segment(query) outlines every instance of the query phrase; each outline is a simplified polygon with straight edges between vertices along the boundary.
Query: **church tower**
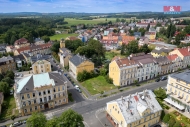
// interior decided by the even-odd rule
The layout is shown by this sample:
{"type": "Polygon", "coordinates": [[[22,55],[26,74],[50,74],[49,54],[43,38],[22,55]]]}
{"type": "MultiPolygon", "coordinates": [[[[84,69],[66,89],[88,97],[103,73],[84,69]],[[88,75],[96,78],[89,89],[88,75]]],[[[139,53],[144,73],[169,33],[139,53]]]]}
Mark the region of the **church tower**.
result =
{"type": "Polygon", "coordinates": [[[60,48],[65,48],[65,42],[63,38],[60,40],[60,48]]]}

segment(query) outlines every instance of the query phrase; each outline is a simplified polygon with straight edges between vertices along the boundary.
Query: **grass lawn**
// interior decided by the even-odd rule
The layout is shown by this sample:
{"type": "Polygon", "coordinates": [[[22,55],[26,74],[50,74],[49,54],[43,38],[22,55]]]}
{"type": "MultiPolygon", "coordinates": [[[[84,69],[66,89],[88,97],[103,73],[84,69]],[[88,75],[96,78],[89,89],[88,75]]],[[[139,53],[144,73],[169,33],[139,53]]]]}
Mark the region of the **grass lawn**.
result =
{"type": "Polygon", "coordinates": [[[122,55],[121,56],[120,51],[109,51],[108,53],[108,50],[105,54],[106,59],[111,60],[112,60],[112,58],[116,57],[114,56],[118,56],[122,58],[126,57],[122,55]]]}
{"type": "Polygon", "coordinates": [[[92,96],[93,95],[100,93],[102,91],[109,91],[109,90],[117,88],[117,87],[112,84],[108,84],[106,81],[106,80],[103,76],[100,76],[93,78],[85,81],[81,83],[89,92],[92,96]]]}
{"type": "Polygon", "coordinates": [[[50,40],[60,40],[62,37],[64,39],[70,36],[78,36],[78,34],[55,34],[57,35],[50,36],[50,40]]]}
{"type": "MultiPolygon", "coordinates": [[[[69,23],[64,26],[68,26],[82,24],[95,24],[102,23],[106,22],[106,18],[102,18],[90,20],[82,20],[70,18],[65,18],[65,22],[66,21],[69,23]]],[[[112,21],[112,23],[116,22],[116,18],[107,18],[107,22],[112,21]]],[[[126,19],[128,21],[131,19],[126,19]]]]}
{"type": "MultiPolygon", "coordinates": [[[[0,120],[8,118],[10,118],[13,112],[14,111],[12,110],[16,108],[16,104],[15,101],[14,96],[9,96],[4,98],[4,102],[8,103],[7,104],[7,106],[6,107],[2,107],[2,112],[0,116],[0,120]]],[[[15,110],[15,115],[14,113],[15,116],[18,115],[18,111],[15,110]]]]}
{"type": "Polygon", "coordinates": [[[190,119],[188,118],[176,111],[174,111],[170,113],[171,117],[172,115],[173,117],[176,121],[179,121],[182,125],[182,123],[185,124],[186,127],[190,127],[190,119]]]}

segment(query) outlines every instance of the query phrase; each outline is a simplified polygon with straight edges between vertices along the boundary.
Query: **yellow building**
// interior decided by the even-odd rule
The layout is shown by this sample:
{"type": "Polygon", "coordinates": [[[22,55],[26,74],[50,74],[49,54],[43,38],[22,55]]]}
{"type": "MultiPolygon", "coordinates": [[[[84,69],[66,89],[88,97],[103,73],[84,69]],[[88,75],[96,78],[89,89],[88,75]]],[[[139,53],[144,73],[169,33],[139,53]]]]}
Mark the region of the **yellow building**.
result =
{"type": "Polygon", "coordinates": [[[52,72],[48,73],[45,73],[33,75],[28,76],[21,79],[19,81],[15,83],[15,87],[14,88],[15,93],[14,95],[17,108],[22,116],[31,114],[32,112],[37,111],[41,111],[47,109],[53,108],[57,106],[58,106],[69,103],[68,102],[67,83],[63,78],[62,75],[61,75],[57,72],[52,72]]]}
{"type": "Polygon", "coordinates": [[[2,56],[4,57],[0,58],[0,74],[5,73],[8,71],[15,70],[16,68],[16,63],[15,63],[13,58],[9,56],[6,57],[2,56]]]}
{"type": "Polygon", "coordinates": [[[33,75],[34,74],[38,74],[42,73],[51,72],[51,63],[49,61],[45,60],[39,60],[35,62],[32,66],[33,75]]]}
{"type": "Polygon", "coordinates": [[[60,48],[59,51],[58,56],[59,54],[60,59],[60,63],[63,67],[67,67],[69,64],[69,60],[72,56],[72,55],[71,51],[66,48],[60,48]]]}
{"type": "Polygon", "coordinates": [[[108,120],[111,122],[114,127],[150,127],[150,126],[158,124],[159,123],[162,110],[162,108],[161,107],[155,98],[155,97],[154,93],[150,90],[145,90],[145,91],[117,99],[107,103],[106,111],[108,120]]]}
{"type": "Polygon", "coordinates": [[[190,105],[189,107],[190,99],[190,72],[188,69],[188,71],[180,73],[171,74],[168,79],[167,88],[167,93],[169,96],[164,100],[168,103],[172,105],[178,109],[182,111],[184,111],[188,113],[190,113],[190,105]],[[182,103],[177,103],[180,101],[182,103]]]}
{"type": "Polygon", "coordinates": [[[87,59],[86,57],[82,56],[81,56],[77,54],[77,55],[74,56],[70,58],[69,63],[69,69],[76,78],[79,72],[83,72],[85,69],[88,73],[89,72],[94,70],[94,63],[87,59]]]}
{"type": "Polygon", "coordinates": [[[163,48],[159,50],[154,49],[153,51],[152,49],[151,55],[156,58],[156,57],[167,56],[169,54],[170,50],[166,49],[163,49],[163,48]]]}
{"type": "Polygon", "coordinates": [[[117,86],[121,86],[130,84],[134,82],[134,81],[138,79],[134,77],[137,77],[135,76],[137,72],[137,68],[138,66],[135,62],[134,60],[130,60],[127,58],[119,59],[121,58],[117,58],[113,60],[112,61],[109,65],[109,77],[113,79],[113,84],[117,86]]]}

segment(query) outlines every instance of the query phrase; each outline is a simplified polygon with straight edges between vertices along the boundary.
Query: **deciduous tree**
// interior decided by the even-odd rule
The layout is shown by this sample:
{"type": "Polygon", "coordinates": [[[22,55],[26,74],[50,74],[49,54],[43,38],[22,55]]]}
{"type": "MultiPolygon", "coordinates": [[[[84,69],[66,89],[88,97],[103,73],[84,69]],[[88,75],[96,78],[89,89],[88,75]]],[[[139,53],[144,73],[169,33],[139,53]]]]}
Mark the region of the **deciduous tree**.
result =
{"type": "Polygon", "coordinates": [[[46,117],[43,113],[39,112],[33,112],[31,116],[27,119],[27,126],[30,127],[44,127],[45,126],[47,121],[46,118],[46,117]]]}

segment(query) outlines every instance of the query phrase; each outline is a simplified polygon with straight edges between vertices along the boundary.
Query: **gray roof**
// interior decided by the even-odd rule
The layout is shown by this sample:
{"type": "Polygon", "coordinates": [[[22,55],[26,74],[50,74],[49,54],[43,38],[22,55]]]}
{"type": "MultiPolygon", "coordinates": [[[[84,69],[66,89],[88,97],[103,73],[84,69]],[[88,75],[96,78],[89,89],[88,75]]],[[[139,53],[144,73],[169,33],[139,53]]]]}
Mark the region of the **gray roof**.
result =
{"type": "MultiPolygon", "coordinates": [[[[17,82],[17,86],[16,93],[25,93],[32,92],[34,91],[34,87],[36,87],[38,85],[38,87],[40,82],[41,84],[40,85],[40,86],[47,85],[51,85],[49,84],[43,84],[45,83],[49,80],[51,81],[52,79],[55,81],[51,82],[55,84],[51,84],[57,86],[62,85],[66,82],[61,75],[57,72],[48,72],[50,73],[45,73],[33,75],[25,77],[21,79],[17,82]],[[38,77],[39,78],[42,78],[42,76],[45,76],[44,79],[48,79],[45,81],[43,80],[39,81],[38,77]],[[38,84],[35,84],[33,83],[37,82],[35,83],[39,82],[38,84]]],[[[50,83],[49,81],[48,83],[50,83]]]]}
{"type": "Polygon", "coordinates": [[[151,51],[154,53],[161,54],[162,52],[167,53],[168,53],[172,50],[168,49],[165,49],[163,48],[159,50],[154,49],[154,50],[151,51]]]}
{"type": "Polygon", "coordinates": [[[61,51],[63,52],[70,51],[68,49],[63,47],[64,48],[60,48],[61,51]]]}
{"type": "Polygon", "coordinates": [[[82,63],[87,60],[86,57],[82,56],[81,56],[77,54],[77,55],[74,56],[70,58],[70,62],[71,62],[76,66],[80,65],[82,63]]]}
{"type": "Polygon", "coordinates": [[[170,63],[170,60],[165,56],[161,57],[155,58],[155,60],[158,64],[163,63],[170,63]]]}
{"type": "Polygon", "coordinates": [[[170,76],[176,79],[178,79],[183,81],[187,83],[190,83],[190,70],[180,73],[171,74],[170,76]]]}
{"type": "Polygon", "coordinates": [[[36,56],[32,56],[31,59],[32,64],[33,63],[39,60],[48,60],[50,58],[49,55],[43,55],[39,54],[36,56]]]}
{"type": "Polygon", "coordinates": [[[13,60],[13,58],[9,56],[5,57],[4,55],[1,59],[0,57],[0,63],[3,62],[10,61],[8,60],[13,60]]]}
{"type": "Polygon", "coordinates": [[[14,60],[21,60],[21,61],[26,59],[24,57],[21,53],[20,55],[14,56],[13,55],[14,60]]]}
{"type": "Polygon", "coordinates": [[[155,113],[162,110],[162,108],[159,104],[155,98],[155,97],[154,93],[150,90],[145,90],[145,91],[138,93],[123,97],[120,98],[107,103],[107,105],[109,104],[116,103],[119,107],[124,118],[127,124],[129,124],[135,121],[141,120],[143,118],[148,117],[146,116],[148,115],[144,116],[139,115],[147,109],[150,109],[150,113],[155,113]]]}

